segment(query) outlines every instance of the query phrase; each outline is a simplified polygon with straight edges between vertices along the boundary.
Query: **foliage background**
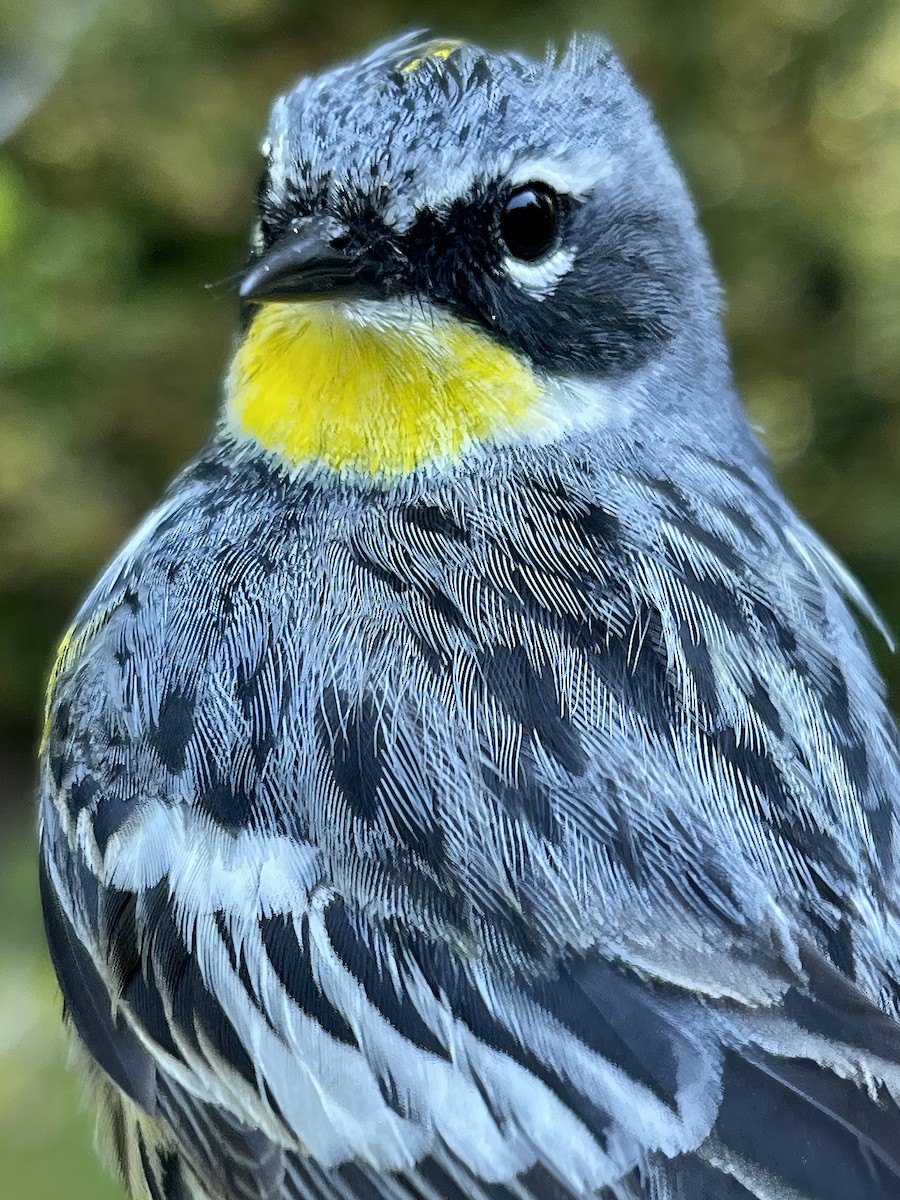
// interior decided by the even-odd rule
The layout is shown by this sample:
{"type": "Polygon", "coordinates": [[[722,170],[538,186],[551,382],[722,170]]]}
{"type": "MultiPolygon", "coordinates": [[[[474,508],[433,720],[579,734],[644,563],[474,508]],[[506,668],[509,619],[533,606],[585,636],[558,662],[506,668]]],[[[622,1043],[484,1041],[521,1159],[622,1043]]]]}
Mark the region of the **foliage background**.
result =
{"type": "MultiPolygon", "coordinates": [[[[600,29],[612,38],[656,108],[697,197],[724,282],[736,370],[752,416],[761,426],[789,494],[862,578],[891,626],[900,632],[900,5],[886,0],[604,0],[548,0],[530,8],[517,0],[190,0],[0,0],[0,313],[0,1182],[3,1192],[23,1200],[105,1200],[119,1194],[90,1155],[89,1117],[77,1110],[77,1085],[64,1070],[56,991],[42,945],[34,885],[30,764],[43,681],[57,636],[83,588],[181,463],[199,446],[215,409],[218,381],[229,348],[234,308],[228,286],[205,286],[230,275],[242,259],[258,165],[256,148],[271,96],[305,72],[405,28],[423,26],[535,51],[577,29],[600,29]]],[[[898,664],[876,646],[883,667],[900,695],[898,664]]]]}

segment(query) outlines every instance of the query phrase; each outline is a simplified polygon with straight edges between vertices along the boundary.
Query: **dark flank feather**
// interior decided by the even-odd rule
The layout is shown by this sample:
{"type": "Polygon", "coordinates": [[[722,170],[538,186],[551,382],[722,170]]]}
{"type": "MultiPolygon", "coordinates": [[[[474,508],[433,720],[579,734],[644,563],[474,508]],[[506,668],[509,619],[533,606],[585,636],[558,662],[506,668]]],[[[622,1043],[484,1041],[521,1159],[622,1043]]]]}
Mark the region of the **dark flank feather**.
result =
{"type": "Polygon", "coordinates": [[[86,946],[79,938],[65,914],[42,865],[40,872],[40,886],[45,925],[52,962],[63,991],[66,1015],[95,1060],[112,1081],[131,1099],[147,1111],[153,1112],[155,1065],[131,1029],[112,1015],[109,995],[86,946]]]}

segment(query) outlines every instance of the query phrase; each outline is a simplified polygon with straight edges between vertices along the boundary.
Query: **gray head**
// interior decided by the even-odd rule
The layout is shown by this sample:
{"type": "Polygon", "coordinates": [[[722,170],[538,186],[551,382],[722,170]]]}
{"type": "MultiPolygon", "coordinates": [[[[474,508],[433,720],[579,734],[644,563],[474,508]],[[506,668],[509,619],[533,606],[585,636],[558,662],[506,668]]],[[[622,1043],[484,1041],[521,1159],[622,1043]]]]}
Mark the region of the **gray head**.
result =
{"type": "MultiPolygon", "coordinates": [[[[717,443],[747,454],[746,430],[732,395],[718,317],[719,293],[689,195],[644,101],[605,42],[593,38],[575,41],[563,57],[536,62],[519,55],[490,53],[469,44],[408,38],[322,76],[303,80],[275,106],[263,148],[267,162],[260,188],[254,255],[241,295],[255,302],[324,299],[333,302],[413,300],[422,309],[452,314],[511,350],[540,374],[618,386],[660,366],[662,382],[644,390],[656,423],[667,413],[717,443]]],[[[641,407],[632,386],[628,406],[633,414],[641,407]]]]}

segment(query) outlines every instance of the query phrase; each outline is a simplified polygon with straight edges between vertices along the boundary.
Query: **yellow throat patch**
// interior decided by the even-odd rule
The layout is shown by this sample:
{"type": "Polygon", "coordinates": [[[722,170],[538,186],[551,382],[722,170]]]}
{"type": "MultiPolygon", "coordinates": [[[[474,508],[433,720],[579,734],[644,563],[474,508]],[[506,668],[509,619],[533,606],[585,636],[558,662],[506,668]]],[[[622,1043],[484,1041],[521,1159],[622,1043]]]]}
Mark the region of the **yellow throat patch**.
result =
{"type": "Polygon", "coordinates": [[[540,411],[541,384],[525,361],[478,329],[448,315],[389,305],[306,301],[295,303],[274,302],[261,305],[235,354],[228,379],[227,415],[232,429],[280,455],[292,468],[306,463],[373,476],[399,477],[429,463],[455,461],[471,444],[545,424],[540,411]]]}

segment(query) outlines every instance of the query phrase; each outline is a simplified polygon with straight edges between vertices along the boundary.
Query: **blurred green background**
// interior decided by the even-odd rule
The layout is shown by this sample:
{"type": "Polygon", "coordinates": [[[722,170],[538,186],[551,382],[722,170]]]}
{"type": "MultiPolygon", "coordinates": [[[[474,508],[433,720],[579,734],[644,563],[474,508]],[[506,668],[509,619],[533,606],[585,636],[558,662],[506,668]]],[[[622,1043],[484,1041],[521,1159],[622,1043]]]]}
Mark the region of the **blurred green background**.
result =
{"type": "MultiPolygon", "coordinates": [[[[31,764],[42,684],[58,634],[84,587],[182,462],[199,446],[213,414],[235,313],[231,291],[220,284],[242,260],[259,162],[257,148],[271,96],[302,74],[405,28],[423,27],[536,51],[580,28],[609,34],[654,105],[696,195],[727,291],[729,328],[740,385],[790,495],[857,572],[892,627],[900,631],[900,6],[891,0],[603,0],[548,0],[530,10],[518,0],[360,0],[353,4],[264,0],[0,0],[0,530],[0,1191],[21,1200],[105,1200],[119,1194],[90,1155],[90,1117],[78,1108],[78,1085],[65,1070],[58,1000],[43,949],[35,896],[31,764]]],[[[882,665],[900,696],[899,665],[876,645],[882,665]]]]}

